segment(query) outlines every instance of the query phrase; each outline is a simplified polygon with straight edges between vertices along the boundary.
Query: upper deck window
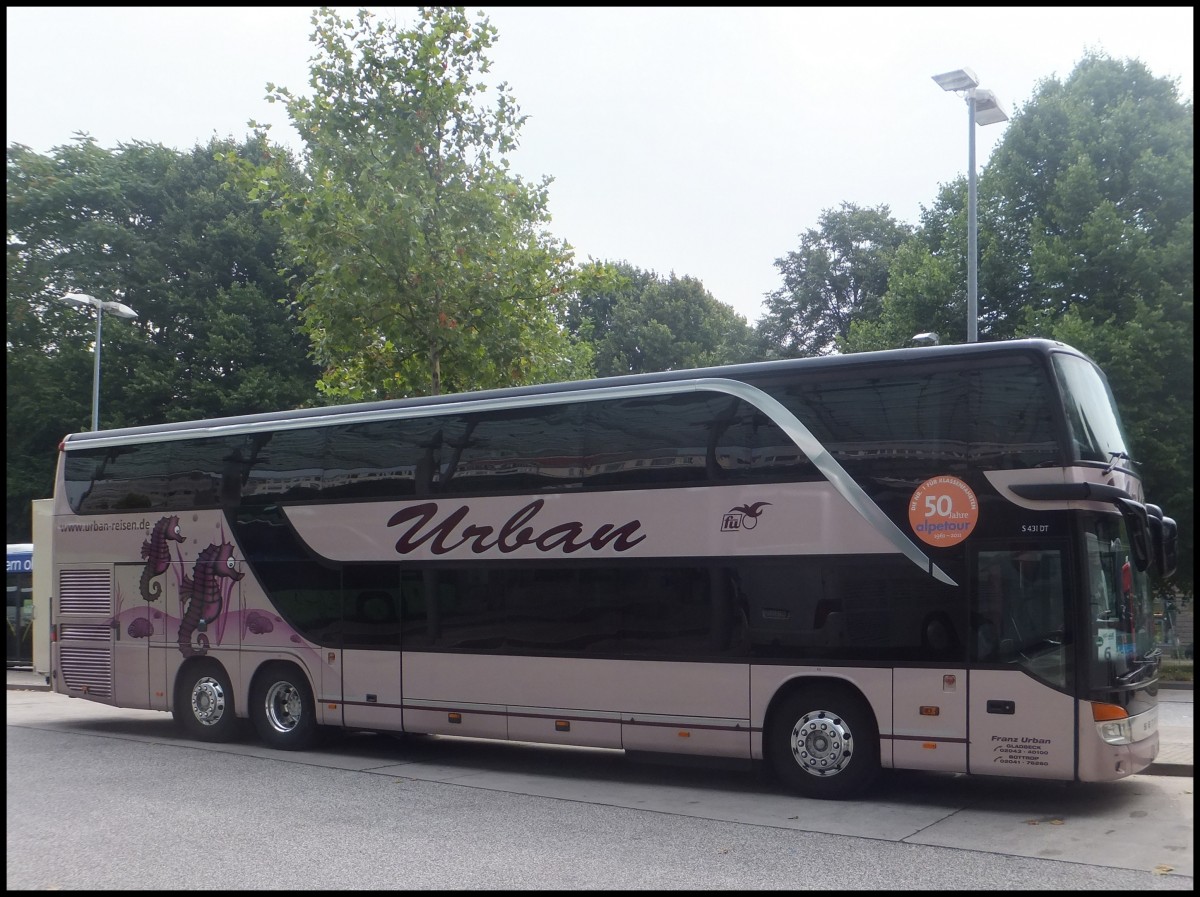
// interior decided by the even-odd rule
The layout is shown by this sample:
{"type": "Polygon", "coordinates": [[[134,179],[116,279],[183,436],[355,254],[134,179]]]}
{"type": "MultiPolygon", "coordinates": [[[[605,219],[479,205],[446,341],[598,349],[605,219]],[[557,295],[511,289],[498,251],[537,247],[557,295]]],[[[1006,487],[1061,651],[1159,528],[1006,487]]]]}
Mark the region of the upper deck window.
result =
{"type": "Polygon", "coordinates": [[[1055,368],[1062,384],[1065,407],[1073,441],[1075,459],[1108,463],[1116,460],[1128,468],[1130,461],[1129,445],[1107,380],[1095,366],[1083,358],[1058,352],[1053,357],[1055,368]]]}
{"type": "Polygon", "coordinates": [[[852,470],[881,464],[898,475],[911,467],[915,472],[935,462],[943,471],[974,468],[1013,469],[1063,463],[1064,455],[1056,438],[1056,396],[1046,371],[1031,359],[1007,357],[992,363],[961,365],[897,365],[829,371],[820,377],[763,386],[789,408],[843,465],[852,470]]]}

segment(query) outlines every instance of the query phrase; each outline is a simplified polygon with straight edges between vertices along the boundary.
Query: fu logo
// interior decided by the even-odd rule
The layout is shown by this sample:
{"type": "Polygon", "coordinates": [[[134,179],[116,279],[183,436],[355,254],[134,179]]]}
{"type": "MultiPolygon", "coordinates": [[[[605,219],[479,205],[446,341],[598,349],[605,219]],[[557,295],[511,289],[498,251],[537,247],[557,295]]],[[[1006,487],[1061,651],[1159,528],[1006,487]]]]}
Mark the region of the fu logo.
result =
{"type": "Polygon", "coordinates": [[[772,503],[766,502],[755,502],[755,503],[732,508],[722,516],[721,532],[734,532],[754,529],[762,513],[762,509],[772,503]]]}

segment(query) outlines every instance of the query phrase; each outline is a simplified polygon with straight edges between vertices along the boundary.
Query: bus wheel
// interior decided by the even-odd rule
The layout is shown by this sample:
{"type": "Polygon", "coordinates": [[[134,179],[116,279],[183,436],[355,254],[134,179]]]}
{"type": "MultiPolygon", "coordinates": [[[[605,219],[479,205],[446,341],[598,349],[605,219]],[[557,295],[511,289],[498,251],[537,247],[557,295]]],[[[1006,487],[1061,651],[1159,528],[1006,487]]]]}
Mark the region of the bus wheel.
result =
{"type": "Polygon", "coordinates": [[[173,708],[173,716],[185,733],[194,738],[209,742],[224,742],[233,737],[237,726],[232,689],[227,674],[217,662],[208,661],[189,665],[181,673],[177,685],[176,698],[173,708]]]}
{"type": "Polygon", "coordinates": [[[305,677],[296,666],[288,664],[271,664],[258,674],[251,692],[250,716],[260,737],[268,746],[283,750],[302,750],[312,743],[318,731],[314,701],[305,677]]]}
{"type": "Polygon", "coordinates": [[[857,794],[873,781],[879,772],[878,735],[873,715],[865,701],[855,692],[845,686],[807,686],[787,696],[773,714],[767,736],[770,761],[775,774],[790,788],[805,797],[824,799],[844,799],[857,794]]]}

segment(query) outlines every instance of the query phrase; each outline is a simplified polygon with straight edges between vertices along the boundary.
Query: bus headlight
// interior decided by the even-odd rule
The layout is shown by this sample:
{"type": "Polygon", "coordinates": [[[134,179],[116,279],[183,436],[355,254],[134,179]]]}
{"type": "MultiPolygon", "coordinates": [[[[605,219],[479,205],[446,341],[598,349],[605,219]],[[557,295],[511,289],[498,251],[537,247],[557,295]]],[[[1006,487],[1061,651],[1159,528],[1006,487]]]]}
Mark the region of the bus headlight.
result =
{"type": "Polygon", "coordinates": [[[1109,744],[1120,745],[1131,744],[1133,740],[1132,726],[1128,713],[1121,707],[1111,704],[1093,702],[1092,706],[1093,718],[1097,727],[1097,731],[1102,740],[1109,744]]]}

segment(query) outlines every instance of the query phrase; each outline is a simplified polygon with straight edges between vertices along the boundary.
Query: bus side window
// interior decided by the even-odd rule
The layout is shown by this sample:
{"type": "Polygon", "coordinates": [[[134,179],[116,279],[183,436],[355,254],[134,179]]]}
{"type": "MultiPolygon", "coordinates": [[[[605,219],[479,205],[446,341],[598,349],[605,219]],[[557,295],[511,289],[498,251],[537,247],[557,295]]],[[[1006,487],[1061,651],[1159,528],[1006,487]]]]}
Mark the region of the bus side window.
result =
{"type": "Polygon", "coordinates": [[[978,662],[1015,664],[1055,685],[1064,686],[1068,675],[1067,656],[1071,639],[1061,610],[1064,590],[1060,552],[1054,548],[1018,551],[981,551],[978,556],[975,602],[972,614],[972,659],[978,662]]]}
{"type": "Polygon", "coordinates": [[[1013,618],[1013,608],[1021,601],[1021,581],[1012,552],[1005,551],[979,552],[975,609],[972,618],[974,660],[989,662],[1008,662],[1013,659],[1018,628],[1013,618]]]}
{"type": "Polygon", "coordinates": [[[343,637],[346,648],[368,648],[399,651],[401,630],[400,602],[401,598],[399,572],[393,565],[349,564],[343,570],[343,637]]]}

